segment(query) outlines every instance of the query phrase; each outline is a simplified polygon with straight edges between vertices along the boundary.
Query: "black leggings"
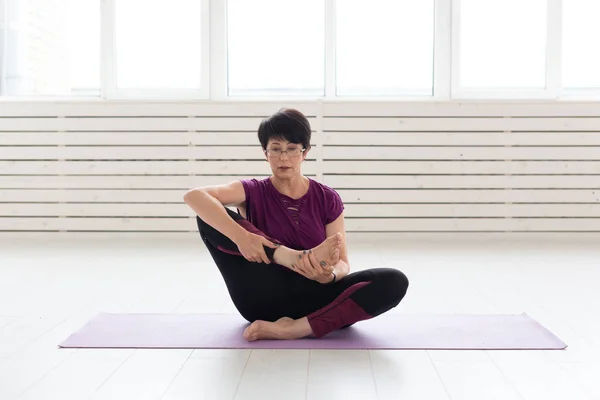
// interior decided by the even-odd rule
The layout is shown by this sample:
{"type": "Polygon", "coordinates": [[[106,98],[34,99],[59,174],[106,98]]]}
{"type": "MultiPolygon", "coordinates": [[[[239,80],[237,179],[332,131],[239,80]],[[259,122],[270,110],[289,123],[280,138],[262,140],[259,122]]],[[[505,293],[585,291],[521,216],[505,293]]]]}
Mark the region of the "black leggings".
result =
{"type": "MultiPolygon", "coordinates": [[[[297,318],[307,317],[315,336],[320,337],[332,331],[381,314],[398,305],[405,295],[408,287],[408,279],[401,271],[390,268],[377,268],[351,273],[333,285],[321,284],[273,262],[269,264],[250,262],[243,257],[234,243],[224,235],[196,216],[200,235],[221,273],[234,305],[243,317],[250,322],[257,320],[275,321],[283,317],[297,318]]],[[[226,208],[227,212],[235,221],[246,229],[278,243],[277,238],[270,238],[252,225],[240,215],[226,208]]],[[[272,261],[274,250],[265,246],[265,250],[272,261]]]]}

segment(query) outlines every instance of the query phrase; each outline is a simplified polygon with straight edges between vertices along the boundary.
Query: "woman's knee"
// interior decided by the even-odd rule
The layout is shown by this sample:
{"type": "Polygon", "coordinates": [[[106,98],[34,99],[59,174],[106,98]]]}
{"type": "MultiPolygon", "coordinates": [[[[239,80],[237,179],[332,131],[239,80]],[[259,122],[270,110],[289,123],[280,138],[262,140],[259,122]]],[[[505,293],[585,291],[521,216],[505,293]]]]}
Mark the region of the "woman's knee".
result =
{"type": "Polygon", "coordinates": [[[207,223],[196,214],[196,220],[199,233],[203,240],[208,241],[214,244],[216,242],[220,242],[224,236],[217,230],[207,223]]]}
{"type": "MultiPolygon", "coordinates": [[[[196,220],[199,232],[201,232],[207,230],[214,230],[214,228],[206,223],[203,219],[200,218],[200,216],[196,215],[196,220]]],[[[244,218],[238,213],[233,211],[226,207],[224,207],[230,217],[235,221],[244,220],[244,218]]]]}
{"type": "Polygon", "coordinates": [[[403,299],[407,291],[409,283],[406,275],[397,269],[389,268],[378,268],[359,272],[361,280],[368,281],[368,285],[357,291],[351,296],[366,312],[373,316],[376,316],[397,306],[403,299]]]}
{"type": "Polygon", "coordinates": [[[196,216],[196,221],[198,229],[198,232],[202,235],[208,225],[197,215],[196,216]]]}
{"type": "Polygon", "coordinates": [[[409,281],[406,275],[402,272],[398,270],[394,270],[393,276],[393,280],[394,290],[398,297],[398,303],[403,299],[408,289],[409,285],[409,281]]]}
{"type": "Polygon", "coordinates": [[[393,307],[397,306],[403,299],[408,289],[409,281],[406,275],[399,270],[390,268],[384,271],[386,272],[381,274],[379,283],[382,287],[382,295],[386,297],[393,307]]]}
{"type": "Polygon", "coordinates": [[[409,281],[407,277],[404,273],[399,270],[395,269],[391,269],[391,275],[389,279],[391,280],[396,287],[405,291],[407,290],[409,285],[409,281]]]}

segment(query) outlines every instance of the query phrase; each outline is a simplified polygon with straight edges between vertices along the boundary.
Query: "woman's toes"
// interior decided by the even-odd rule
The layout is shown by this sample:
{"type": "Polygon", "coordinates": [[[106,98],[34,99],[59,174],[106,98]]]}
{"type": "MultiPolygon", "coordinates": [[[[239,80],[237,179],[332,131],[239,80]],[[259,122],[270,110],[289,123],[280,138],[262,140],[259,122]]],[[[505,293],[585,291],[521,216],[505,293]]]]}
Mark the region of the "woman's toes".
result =
{"type": "Polygon", "coordinates": [[[251,333],[250,328],[252,326],[247,327],[244,331],[243,334],[244,339],[248,340],[250,336],[251,333]]]}
{"type": "Polygon", "coordinates": [[[258,321],[255,321],[251,323],[251,325],[246,328],[243,334],[243,336],[246,340],[250,341],[255,340],[258,326],[258,321]]]}

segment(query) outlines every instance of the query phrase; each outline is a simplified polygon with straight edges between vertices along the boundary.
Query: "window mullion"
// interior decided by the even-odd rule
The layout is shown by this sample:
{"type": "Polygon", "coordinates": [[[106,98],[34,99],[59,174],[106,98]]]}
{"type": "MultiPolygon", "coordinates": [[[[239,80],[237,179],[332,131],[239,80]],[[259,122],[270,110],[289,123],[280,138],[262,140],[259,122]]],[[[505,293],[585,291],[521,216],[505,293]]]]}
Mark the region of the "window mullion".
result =
{"type": "Polygon", "coordinates": [[[562,87],[562,0],[548,0],[547,33],[546,73],[546,89],[547,93],[550,98],[556,98],[561,97],[562,87]]]}
{"type": "Polygon", "coordinates": [[[452,74],[452,39],[453,35],[452,26],[452,0],[435,0],[435,22],[434,27],[435,31],[434,42],[434,73],[433,96],[442,99],[446,99],[451,97],[452,74]]]}
{"type": "Polygon", "coordinates": [[[325,97],[336,97],[336,0],[325,0],[325,79],[325,97]]]}
{"type": "Polygon", "coordinates": [[[209,44],[209,66],[210,98],[218,100],[226,99],[228,96],[228,77],[227,73],[228,69],[227,51],[227,0],[206,0],[210,2],[210,17],[209,25],[210,29],[209,44]]]}
{"type": "Polygon", "coordinates": [[[450,51],[450,97],[452,98],[457,97],[457,94],[461,92],[460,71],[460,6],[461,8],[460,0],[451,0],[451,8],[450,12],[451,16],[450,37],[451,46],[450,51]]]}
{"type": "Polygon", "coordinates": [[[200,89],[202,98],[210,98],[210,70],[211,64],[210,47],[210,42],[211,16],[210,18],[211,7],[210,0],[201,0],[201,39],[200,43],[201,49],[201,66],[200,77],[201,87],[200,89]]]}
{"type": "Polygon", "coordinates": [[[101,19],[101,45],[100,94],[101,98],[114,98],[116,91],[115,62],[115,56],[116,52],[115,45],[116,30],[115,15],[115,0],[102,0],[100,5],[101,19]]]}

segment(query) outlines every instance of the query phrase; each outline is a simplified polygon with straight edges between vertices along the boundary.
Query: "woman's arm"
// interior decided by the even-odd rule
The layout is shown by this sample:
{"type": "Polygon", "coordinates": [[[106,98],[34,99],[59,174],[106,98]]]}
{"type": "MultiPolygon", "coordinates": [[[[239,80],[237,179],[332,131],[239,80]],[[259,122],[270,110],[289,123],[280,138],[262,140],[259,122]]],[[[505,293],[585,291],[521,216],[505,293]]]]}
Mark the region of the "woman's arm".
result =
{"type": "Polygon", "coordinates": [[[350,270],[350,266],[348,258],[348,252],[347,248],[344,213],[342,212],[338,218],[332,222],[326,225],[326,238],[336,234],[339,231],[342,235],[342,241],[340,249],[340,258],[338,262],[334,266],[334,271],[336,275],[336,282],[342,279],[349,274],[350,270]]]}
{"type": "Polygon", "coordinates": [[[201,219],[236,243],[240,241],[247,235],[247,231],[233,220],[227,213],[224,206],[241,204],[245,202],[245,191],[240,181],[234,181],[228,184],[216,186],[201,187],[190,190],[184,194],[184,201],[201,219]]]}
{"type": "Polygon", "coordinates": [[[233,205],[240,207],[246,202],[245,191],[241,181],[235,181],[225,185],[198,188],[188,191],[184,196],[184,201],[204,222],[231,240],[237,247],[242,256],[251,262],[263,262],[267,264],[271,262],[266,253],[264,246],[277,249],[277,246],[265,237],[249,231],[243,227],[228,214],[224,206],[233,205]]]}

